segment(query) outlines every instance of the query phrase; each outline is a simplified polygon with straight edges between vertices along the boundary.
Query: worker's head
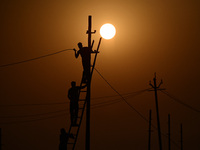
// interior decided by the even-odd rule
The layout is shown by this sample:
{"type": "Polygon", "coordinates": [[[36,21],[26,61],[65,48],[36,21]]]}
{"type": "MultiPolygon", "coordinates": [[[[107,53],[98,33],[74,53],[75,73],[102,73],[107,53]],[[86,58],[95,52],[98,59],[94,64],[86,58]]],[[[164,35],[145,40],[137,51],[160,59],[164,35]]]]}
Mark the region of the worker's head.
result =
{"type": "Polygon", "coordinates": [[[78,45],[79,48],[81,49],[83,47],[81,42],[79,42],[78,45]]]}
{"type": "Polygon", "coordinates": [[[76,86],[76,82],[74,81],[72,81],[71,84],[72,87],[75,87],[76,86]]]}

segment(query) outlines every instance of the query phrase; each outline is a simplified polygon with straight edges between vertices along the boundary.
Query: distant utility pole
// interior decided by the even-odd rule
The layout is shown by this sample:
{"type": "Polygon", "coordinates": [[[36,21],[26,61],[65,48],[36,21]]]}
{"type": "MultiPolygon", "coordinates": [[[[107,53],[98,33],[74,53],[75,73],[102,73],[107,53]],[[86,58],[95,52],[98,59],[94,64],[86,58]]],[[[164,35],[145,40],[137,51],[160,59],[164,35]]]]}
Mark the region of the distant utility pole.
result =
{"type": "Polygon", "coordinates": [[[168,142],[169,150],[171,150],[171,142],[170,139],[171,141],[170,132],[170,114],[168,114],[168,142]]]}
{"type": "Polygon", "coordinates": [[[181,150],[183,150],[183,136],[182,125],[181,123],[180,128],[181,140],[181,150]]]}
{"type": "Polygon", "coordinates": [[[149,115],[149,133],[148,146],[148,150],[150,150],[151,146],[151,119],[152,121],[151,116],[151,110],[150,108],[149,115]]]}
{"type": "Polygon", "coordinates": [[[2,129],[0,127],[0,150],[2,150],[2,129]]]}
{"type": "MultiPolygon", "coordinates": [[[[91,75],[90,77],[91,72],[89,68],[89,73],[87,74],[89,74],[88,78],[87,89],[86,102],[87,100],[86,107],[86,139],[85,148],[86,150],[90,150],[90,97],[91,93],[90,95],[91,87],[91,75]]],[[[97,31],[92,32],[92,16],[89,16],[88,19],[88,29],[86,34],[88,34],[88,47],[91,51],[92,47],[91,40],[91,35],[97,31]]],[[[90,62],[88,67],[91,68],[90,63],[91,65],[91,53],[90,56],[90,62]]]]}
{"type": "Polygon", "coordinates": [[[153,90],[155,93],[155,100],[156,106],[157,120],[158,134],[159,148],[161,150],[162,150],[162,145],[161,134],[160,123],[159,116],[158,101],[157,94],[157,90],[165,90],[163,89],[159,89],[160,85],[163,83],[161,79],[161,81],[159,85],[157,87],[156,78],[156,72],[155,75],[153,79],[154,83],[154,85],[151,84],[151,80],[149,84],[150,85],[155,89],[153,90]]]}

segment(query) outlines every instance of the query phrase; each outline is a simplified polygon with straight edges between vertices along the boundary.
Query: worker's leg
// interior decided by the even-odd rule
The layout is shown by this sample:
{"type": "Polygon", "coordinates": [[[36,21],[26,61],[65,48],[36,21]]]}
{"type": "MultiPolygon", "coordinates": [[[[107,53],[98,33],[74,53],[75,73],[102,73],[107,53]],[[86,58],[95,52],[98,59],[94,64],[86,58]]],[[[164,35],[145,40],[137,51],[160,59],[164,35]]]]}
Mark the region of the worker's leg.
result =
{"type": "Polygon", "coordinates": [[[78,102],[76,102],[75,107],[74,120],[74,124],[77,124],[78,111],[79,107],[78,102]]]}
{"type": "Polygon", "coordinates": [[[74,108],[73,103],[70,103],[70,114],[71,124],[73,124],[74,120],[74,108]]]}

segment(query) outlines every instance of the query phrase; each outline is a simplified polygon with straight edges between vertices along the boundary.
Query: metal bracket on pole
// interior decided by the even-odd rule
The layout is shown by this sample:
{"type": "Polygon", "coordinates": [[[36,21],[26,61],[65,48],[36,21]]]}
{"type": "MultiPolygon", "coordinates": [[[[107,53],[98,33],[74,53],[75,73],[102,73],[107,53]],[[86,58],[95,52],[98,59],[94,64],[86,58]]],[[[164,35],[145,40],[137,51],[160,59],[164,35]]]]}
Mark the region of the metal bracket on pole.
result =
{"type": "MultiPolygon", "coordinates": [[[[95,34],[96,32],[96,30],[93,31],[95,32],[90,32],[90,34],[95,34]]],[[[87,30],[86,34],[89,34],[89,31],[87,30]]]]}

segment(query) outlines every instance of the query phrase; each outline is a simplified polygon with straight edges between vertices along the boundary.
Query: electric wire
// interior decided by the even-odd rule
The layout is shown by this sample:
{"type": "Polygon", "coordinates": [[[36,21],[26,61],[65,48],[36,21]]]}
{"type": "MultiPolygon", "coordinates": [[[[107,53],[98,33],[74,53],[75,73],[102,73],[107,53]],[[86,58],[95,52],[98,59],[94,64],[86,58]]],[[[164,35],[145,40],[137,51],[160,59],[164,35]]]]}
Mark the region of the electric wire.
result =
{"type": "MultiPolygon", "coordinates": [[[[106,104],[110,105],[111,102],[111,104],[114,103],[112,104],[120,102],[122,100],[121,96],[120,98],[118,98],[104,102],[100,102],[92,105],[93,106],[98,106],[96,107],[101,106],[99,107],[106,105],[106,104]]],[[[130,93],[128,96],[124,96],[124,98],[129,99],[134,97],[145,92],[146,91],[142,90],[138,92],[137,93],[135,92],[134,91],[134,95],[130,95],[130,93]]]]}
{"type": "MultiPolygon", "coordinates": [[[[55,113],[64,112],[68,109],[63,109],[65,110],[61,110],[50,112],[42,113],[38,114],[26,115],[10,116],[0,116],[0,118],[8,118],[6,119],[13,118],[18,118],[33,117],[47,115],[55,113]]],[[[90,105],[92,106],[91,109],[94,109],[102,107],[111,105],[116,103],[121,102],[121,98],[116,98],[118,99],[111,100],[104,102],[102,102],[95,104],[90,105]]],[[[138,93],[134,92],[130,92],[133,93],[135,94],[133,95],[129,95],[131,94],[129,93],[128,92],[129,96],[126,96],[126,98],[131,98],[140,94],[142,93],[140,92],[144,90],[139,91],[138,93]]],[[[33,121],[37,121],[42,120],[40,119],[38,120],[31,120],[33,121]]],[[[22,121],[21,121],[23,123],[27,121],[22,121]]],[[[20,121],[16,122],[19,123],[20,123],[20,121]]],[[[7,124],[8,123],[9,125],[9,122],[5,123],[7,124]]],[[[28,121],[29,123],[30,121],[30,120],[28,121]]],[[[47,118],[49,118],[48,116],[47,118]]],[[[46,119],[45,117],[44,119],[46,119]]],[[[10,123],[12,123],[11,121],[10,123]]]]}
{"type": "Polygon", "coordinates": [[[46,115],[54,113],[65,112],[66,110],[67,109],[62,109],[64,110],[60,110],[51,112],[42,113],[38,114],[24,115],[12,116],[0,116],[0,118],[21,118],[30,117],[34,117],[39,116],[46,115]]]}
{"type": "MultiPolygon", "coordinates": [[[[36,114],[28,115],[8,116],[0,116],[0,118],[8,118],[6,119],[13,118],[18,118],[35,117],[40,116],[40,117],[44,115],[47,115],[55,113],[64,112],[67,110],[65,108],[64,110],[60,110],[51,112],[36,114]]],[[[121,99],[122,98],[116,98],[118,99],[111,100],[104,102],[102,102],[95,104],[90,105],[92,106],[91,109],[94,109],[103,107],[115,104],[115,103],[122,102],[121,99]]],[[[6,122],[0,123],[1,124],[17,124],[21,123],[32,122],[44,120],[48,119],[55,118],[55,116],[50,116],[52,117],[47,117],[39,119],[26,120],[22,121],[16,121],[6,122]]],[[[128,95],[130,96],[126,96],[126,98],[130,98],[138,95],[144,92],[144,90],[142,90],[138,92],[132,92],[124,95],[128,95]],[[134,93],[134,95],[132,95],[130,94],[134,93]]],[[[60,117],[60,115],[55,115],[58,117],[60,117]]],[[[54,103],[49,103],[52,104],[56,104],[54,103]]],[[[39,104],[34,104],[37,105],[41,105],[39,104]]],[[[113,97],[117,96],[115,95],[116,96],[111,96],[113,97]]],[[[62,113],[61,116],[63,116],[62,113]]]]}
{"type": "Polygon", "coordinates": [[[49,105],[58,105],[63,104],[67,104],[70,102],[58,102],[56,103],[39,103],[25,104],[10,104],[4,105],[0,105],[0,107],[7,107],[20,106],[36,106],[49,105]]]}
{"type": "Polygon", "coordinates": [[[22,121],[16,121],[8,122],[4,122],[0,123],[1,125],[6,124],[20,124],[18,123],[22,124],[20,123],[25,123],[39,121],[50,119],[59,117],[64,116],[65,116],[69,113],[66,112],[66,113],[61,114],[48,117],[44,118],[34,119],[22,121]]]}
{"type": "MultiPolygon", "coordinates": [[[[59,117],[64,116],[69,114],[67,111],[66,113],[58,114],[60,115],[55,115],[47,117],[46,117],[35,119],[26,120],[22,121],[17,121],[3,122],[0,123],[2,125],[7,124],[5,125],[10,124],[17,124],[26,123],[38,121],[42,121],[45,120],[59,117]]],[[[22,117],[27,117],[36,116],[48,114],[52,113],[56,113],[65,111],[66,110],[61,110],[59,111],[51,112],[40,114],[31,115],[19,116],[9,116],[9,118],[22,117]]],[[[95,109],[100,107],[98,106],[99,107],[93,107],[90,109],[95,109]]],[[[99,106],[101,107],[102,107],[104,106],[99,106]]],[[[2,118],[1,116],[0,118],[2,118]]],[[[3,118],[5,118],[4,116],[3,118]]]]}
{"type": "Polygon", "coordinates": [[[186,107],[196,112],[200,113],[200,110],[197,109],[183,102],[177,98],[168,93],[169,92],[163,91],[161,89],[162,94],[163,93],[172,99],[180,104],[181,104],[186,107]]]}
{"type": "MultiPolygon", "coordinates": [[[[111,88],[111,90],[112,88],[114,92],[115,91],[123,100],[129,107],[133,110],[142,118],[146,121],[148,122],[148,119],[144,116],[137,110],[129,103],[128,103],[124,97],[109,83],[102,75],[96,68],[94,68],[95,70],[102,78],[111,88]]],[[[148,89],[143,90],[146,91],[150,89],[148,89]]]]}
{"type": "MultiPolygon", "coordinates": [[[[0,105],[0,107],[7,107],[22,106],[34,106],[49,105],[56,105],[65,104],[69,104],[69,101],[65,102],[61,102],[47,103],[39,103],[25,104],[4,104],[0,105]]],[[[139,94],[145,90],[140,90],[142,91],[131,92],[123,94],[122,95],[129,97],[133,95],[134,94],[139,94]]],[[[110,98],[120,96],[118,95],[112,95],[110,96],[104,96],[91,98],[92,100],[95,99],[99,99],[110,98]]]]}
{"type": "Polygon", "coordinates": [[[92,105],[91,109],[101,108],[102,107],[109,106],[116,103],[122,102],[121,99],[120,97],[120,99],[112,101],[110,101],[105,104],[101,104],[97,106],[93,105],[95,106],[92,105]]]}
{"type": "MultiPolygon", "coordinates": [[[[107,98],[116,97],[120,96],[117,94],[115,95],[105,96],[95,97],[91,99],[100,99],[107,98]]],[[[121,94],[121,95],[126,96],[134,94],[137,94],[141,92],[145,91],[147,90],[139,90],[141,91],[137,91],[126,93],[121,94]]]]}
{"type": "Polygon", "coordinates": [[[0,68],[11,66],[19,64],[28,62],[43,58],[57,54],[70,50],[74,50],[72,49],[63,49],[65,50],[61,50],[53,53],[48,54],[33,58],[29,59],[16,62],[2,65],[0,65],[0,68]]]}

